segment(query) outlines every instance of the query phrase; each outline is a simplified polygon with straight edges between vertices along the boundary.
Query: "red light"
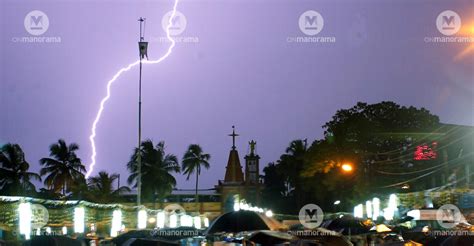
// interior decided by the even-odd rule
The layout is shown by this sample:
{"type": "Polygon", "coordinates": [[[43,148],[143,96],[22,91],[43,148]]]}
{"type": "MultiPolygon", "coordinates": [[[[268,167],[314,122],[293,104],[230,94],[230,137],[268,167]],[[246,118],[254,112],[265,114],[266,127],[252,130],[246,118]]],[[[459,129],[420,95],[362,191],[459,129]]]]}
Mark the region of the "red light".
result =
{"type": "Polygon", "coordinates": [[[425,144],[417,146],[416,147],[414,154],[414,160],[431,160],[436,159],[438,155],[436,149],[438,144],[437,142],[433,142],[431,145],[425,144]]]}

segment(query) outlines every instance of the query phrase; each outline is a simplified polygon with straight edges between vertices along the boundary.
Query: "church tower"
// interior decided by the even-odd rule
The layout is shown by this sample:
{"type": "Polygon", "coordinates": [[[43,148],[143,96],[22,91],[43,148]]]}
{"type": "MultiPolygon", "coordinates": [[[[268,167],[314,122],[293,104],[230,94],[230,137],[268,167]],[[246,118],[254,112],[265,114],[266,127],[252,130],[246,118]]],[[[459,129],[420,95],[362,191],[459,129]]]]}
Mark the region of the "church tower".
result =
{"type": "Polygon", "coordinates": [[[245,161],[245,199],[249,202],[258,206],[261,204],[261,189],[262,187],[260,183],[260,179],[259,164],[260,156],[256,152],[256,142],[253,140],[249,142],[250,152],[244,157],[245,161]]]}
{"type": "Polygon", "coordinates": [[[253,139],[249,144],[250,149],[250,153],[244,157],[245,159],[245,180],[246,184],[253,185],[254,185],[259,183],[259,161],[260,157],[256,153],[256,143],[253,139]]]}
{"type": "Polygon", "coordinates": [[[232,148],[229,154],[228,164],[227,162],[225,177],[224,182],[227,183],[240,183],[244,182],[244,178],[242,170],[242,167],[240,163],[240,159],[235,144],[235,138],[240,135],[235,133],[235,128],[233,125],[233,133],[228,135],[232,137],[233,143],[232,148]]]}
{"type": "Polygon", "coordinates": [[[236,127],[232,126],[233,129],[232,134],[228,135],[232,137],[232,147],[230,151],[225,173],[224,180],[219,180],[218,184],[216,187],[217,192],[221,195],[222,212],[228,212],[233,211],[235,202],[236,204],[242,199],[245,192],[244,177],[240,160],[237,149],[235,143],[236,137],[240,135],[235,133],[235,128],[236,127]]]}

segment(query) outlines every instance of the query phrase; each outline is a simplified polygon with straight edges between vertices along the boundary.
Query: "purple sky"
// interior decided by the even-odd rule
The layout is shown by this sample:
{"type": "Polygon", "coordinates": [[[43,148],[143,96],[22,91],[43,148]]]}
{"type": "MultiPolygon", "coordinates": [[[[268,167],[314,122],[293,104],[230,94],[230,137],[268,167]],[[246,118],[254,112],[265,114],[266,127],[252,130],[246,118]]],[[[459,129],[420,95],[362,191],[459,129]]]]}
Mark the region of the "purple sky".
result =
{"type": "MultiPolygon", "coordinates": [[[[210,170],[202,172],[200,188],[211,188],[223,177],[231,142],[227,135],[235,124],[239,135],[237,145],[242,160],[248,150],[247,142],[254,139],[261,158],[261,168],[281,155],[290,141],[299,138],[307,138],[311,141],[322,136],[322,126],[338,109],[352,107],[358,100],[373,103],[390,99],[400,104],[427,108],[447,123],[474,125],[474,51],[458,59],[453,58],[473,43],[425,43],[424,37],[444,36],[436,29],[435,20],[439,13],[448,9],[456,11],[461,17],[464,25],[474,26],[474,5],[472,0],[440,1],[351,1],[218,1],[184,0],[177,7],[187,17],[187,28],[180,36],[199,38],[199,43],[178,43],[170,57],[160,64],[144,65],[143,86],[143,138],[166,141],[167,151],[180,157],[190,143],[197,143],[212,155],[210,170]],[[287,43],[287,37],[305,36],[298,28],[298,18],[304,11],[313,9],[324,17],[324,29],[317,36],[335,36],[336,43],[287,43]]],[[[89,143],[90,128],[101,98],[105,96],[106,82],[121,68],[137,59],[138,17],[147,17],[147,40],[165,35],[161,25],[162,16],[172,8],[172,1],[33,1],[1,0],[0,5],[0,143],[13,142],[22,146],[33,170],[39,170],[38,160],[48,155],[48,146],[60,138],[80,144],[79,154],[85,164],[90,164],[91,147],[89,143]],[[29,37],[23,23],[27,12],[38,9],[49,16],[49,30],[42,36],[61,37],[61,43],[43,44],[13,42],[14,37],[29,37]]],[[[108,102],[97,130],[97,169],[128,175],[125,166],[137,141],[137,87],[138,69],[134,68],[121,76],[112,88],[112,97],[108,102]]],[[[165,52],[168,43],[152,42],[149,46],[149,58],[156,59],[165,52]]],[[[194,179],[186,181],[183,175],[176,175],[179,188],[194,188],[194,179]]]]}

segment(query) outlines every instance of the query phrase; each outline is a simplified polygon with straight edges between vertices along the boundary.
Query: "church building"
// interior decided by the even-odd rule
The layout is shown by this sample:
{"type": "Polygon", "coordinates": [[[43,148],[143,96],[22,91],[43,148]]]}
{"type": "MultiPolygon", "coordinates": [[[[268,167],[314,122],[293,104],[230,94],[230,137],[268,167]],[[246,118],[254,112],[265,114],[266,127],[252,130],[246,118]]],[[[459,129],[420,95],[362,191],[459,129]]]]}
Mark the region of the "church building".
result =
{"type": "Polygon", "coordinates": [[[225,173],[224,180],[219,180],[218,185],[216,185],[216,191],[220,196],[223,212],[227,212],[232,211],[235,203],[243,200],[255,206],[260,206],[261,200],[261,193],[262,185],[260,181],[259,164],[260,158],[256,152],[256,142],[252,140],[249,143],[250,152],[244,157],[245,163],[245,168],[244,172],[240,160],[239,154],[235,145],[235,141],[238,134],[235,133],[235,128],[233,125],[233,132],[228,136],[232,136],[233,144],[230,151],[225,173]]]}

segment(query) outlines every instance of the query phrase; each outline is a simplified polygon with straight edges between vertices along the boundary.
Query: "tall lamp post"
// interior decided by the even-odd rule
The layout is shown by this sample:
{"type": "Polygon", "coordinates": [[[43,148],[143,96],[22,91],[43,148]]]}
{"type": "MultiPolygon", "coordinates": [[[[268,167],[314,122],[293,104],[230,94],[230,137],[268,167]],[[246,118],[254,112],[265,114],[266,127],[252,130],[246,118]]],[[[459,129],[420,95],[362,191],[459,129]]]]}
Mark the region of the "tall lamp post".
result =
{"type": "Polygon", "coordinates": [[[138,171],[137,182],[137,203],[139,207],[141,204],[141,190],[142,178],[141,167],[142,169],[141,157],[142,153],[141,152],[141,103],[142,105],[141,98],[142,76],[142,59],[146,57],[148,60],[147,54],[147,50],[148,42],[144,42],[145,22],[145,18],[140,17],[139,21],[140,27],[140,39],[138,43],[139,45],[139,55],[140,59],[139,64],[139,85],[138,108],[138,151],[137,162],[138,168],[137,166],[138,171]]]}

